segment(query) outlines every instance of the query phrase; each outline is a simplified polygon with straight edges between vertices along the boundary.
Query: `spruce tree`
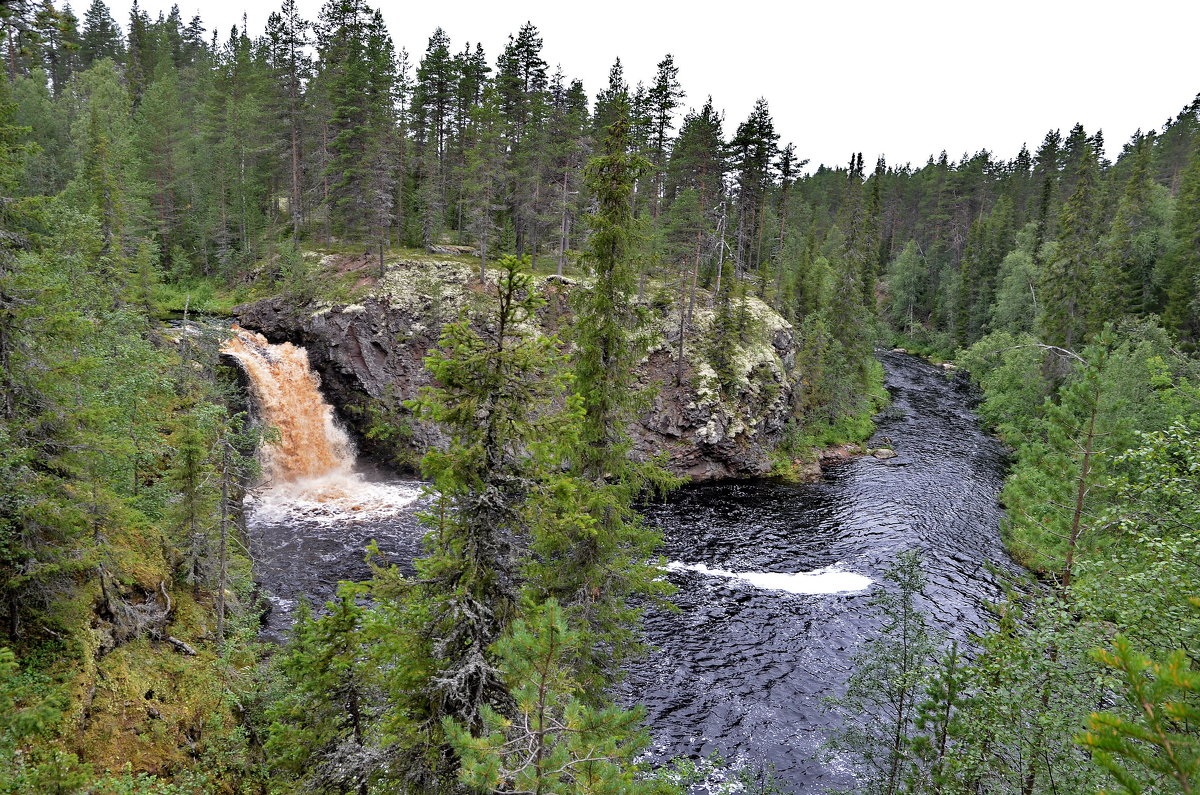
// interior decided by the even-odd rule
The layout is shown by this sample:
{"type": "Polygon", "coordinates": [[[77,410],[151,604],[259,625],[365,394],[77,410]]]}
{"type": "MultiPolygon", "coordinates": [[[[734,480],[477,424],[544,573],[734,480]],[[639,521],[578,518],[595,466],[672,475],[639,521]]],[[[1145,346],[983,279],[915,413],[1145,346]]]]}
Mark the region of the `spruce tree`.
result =
{"type": "Polygon", "coordinates": [[[497,654],[516,703],[516,718],[506,718],[489,709],[485,711],[485,733],[477,737],[458,724],[446,722],[450,741],[463,762],[459,778],[472,791],[484,793],[562,793],[566,795],[584,795],[594,793],[658,793],[658,784],[639,775],[635,759],[650,743],[640,724],[641,710],[627,710],[614,706],[593,707],[577,697],[579,686],[574,677],[575,656],[587,645],[580,630],[570,627],[562,610],[553,599],[537,607],[530,617],[516,621],[510,633],[497,644],[497,654]]]}
{"type": "Polygon", "coordinates": [[[533,461],[525,453],[534,440],[554,437],[552,403],[561,391],[561,354],[557,340],[537,333],[532,324],[544,300],[535,292],[527,264],[508,255],[500,261],[495,304],[475,325],[465,319],[444,327],[440,344],[425,360],[435,383],[424,389],[413,407],[420,417],[438,423],[448,435],[448,447],[429,451],[422,460],[422,472],[437,490],[437,504],[424,517],[429,530],[426,555],[417,565],[423,584],[435,672],[425,691],[432,720],[450,717],[475,735],[483,729],[486,705],[504,714],[513,706],[510,693],[491,648],[519,613],[519,541],[528,532],[525,502],[531,490],[533,461]]]}
{"type": "Polygon", "coordinates": [[[607,87],[597,94],[593,114],[593,136],[601,141],[609,128],[618,121],[628,116],[630,102],[629,87],[624,76],[624,66],[618,57],[610,68],[607,87]]]}
{"type": "Polygon", "coordinates": [[[1193,156],[1182,176],[1173,223],[1174,250],[1164,263],[1162,280],[1166,287],[1166,302],[1163,312],[1164,323],[1181,337],[1193,344],[1200,339],[1200,309],[1196,298],[1200,281],[1200,136],[1193,156]]]}
{"type": "Polygon", "coordinates": [[[1133,143],[1132,166],[1104,245],[1103,255],[1095,274],[1097,289],[1093,309],[1092,327],[1097,327],[1107,320],[1116,321],[1122,314],[1151,312],[1154,307],[1154,262],[1161,258],[1165,235],[1156,235],[1154,209],[1156,187],[1150,175],[1152,148],[1150,139],[1138,136],[1133,143]]]}
{"type": "Polygon", "coordinates": [[[120,30],[103,0],[92,0],[84,16],[80,44],[80,58],[83,68],[87,68],[97,61],[107,58],[119,61],[123,53],[123,39],[120,30]]]}
{"type": "Polygon", "coordinates": [[[621,660],[639,647],[632,624],[639,612],[629,601],[635,595],[662,592],[650,558],[658,543],[658,534],[644,526],[631,505],[634,497],[650,486],[671,480],[653,464],[639,465],[629,460],[631,445],[626,428],[640,405],[634,370],[645,349],[644,318],[631,299],[636,279],[632,259],[635,243],[630,200],[634,181],[646,163],[631,152],[627,120],[619,119],[608,130],[599,154],[587,165],[586,178],[597,207],[588,220],[591,230],[589,258],[594,280],[589,289],[579,291],[576,301],[574,389],[582,414],[573,472],[585,483],[574,499],[553,509],[564,518],[553,531],[542,538],[540,547],[555,563],[545,568],[535,585],[545,597],[557,598],[590,641],[580,655],[585,687],[595,696],[614,675],[621,660]]]}
{"type": "Polygon", "coordinates": [[[1074,175],[1074,190],[1063,208],[1059,222],[1060,232],[1056,256],[1044,266],[1039,285],[1042,312],[1040,326],[1046,342],[1071,348],[1085,342],[1089,333],[1093,299],[1091,269],[1097,257],[1099,220],[1098,215],[1098,166],[1095,154],[1089,144],[1083,144],[1074,175]]]}
{"type": "Polygon", "coordinates": [[[267,709],[270,728],[265,744],[272,769],[300,783],[310,791],[341,792],[365,795],[384,771],[385,757],[375,719],[379,706],[379,671],[368,655],[371,642],[366,609],[360,604],[362,587],[343,583],[336,599],[325,604],[325,615],[314,615],[306,601],[300,606],[289,643],[276,664],[288,690],[267,709]]]}

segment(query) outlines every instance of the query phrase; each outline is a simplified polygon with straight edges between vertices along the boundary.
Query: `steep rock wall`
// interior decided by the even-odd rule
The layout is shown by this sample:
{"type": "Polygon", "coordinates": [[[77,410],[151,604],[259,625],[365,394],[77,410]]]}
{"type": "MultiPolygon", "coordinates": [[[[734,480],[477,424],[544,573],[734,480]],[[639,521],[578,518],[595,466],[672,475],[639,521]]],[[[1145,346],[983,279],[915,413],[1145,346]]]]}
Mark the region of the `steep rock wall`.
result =
{"type": "MultiPolygon", "coordinates": [[[[237,308],[238,323],[276,341],[288,340],[305,346],[323,381],[323,391],[359,436],[364,453],[396,459],[397,445],[411,454],[399,457],[413,463],[423,450],[440,442],[438,430],[411,419],[399,405],[431,381],[422,360],[437,341],[441,327],[470,305],[486,305],[487,292],[473,267],[458,262],[404,261],[389,263],[386,277],[361,302],[351,305],[311,304],[297,307],[278,297],[237,308]],[[381,411],[402,422],[404,433],[388,440],[391,451],[385,454],[370,419],[381,411]]],[[[746,299],[747,329],[732,366],[735,379],[722,390],[708,359],[714,318],[707,293],[699,292],[692,318],[685,333],[683,363],[679,363],[678,300],[663,288],[642,302],[650,320],[651,348],[637,370],[638,381],[650,397],[645,411],[630,428],[635,454],[643,459],[663,452],[672,471],[695,480],[764,475],[771,470],[770,451],[778,441],[791,411],[797,341],[792,326],[755,298],[746,299]]],[[[587,289],[586,283],[544,276],[538,285],[550,301],[538,318],[543,327],[569,339],[571,316],[568,297],[573,290],[587,289]]]]}

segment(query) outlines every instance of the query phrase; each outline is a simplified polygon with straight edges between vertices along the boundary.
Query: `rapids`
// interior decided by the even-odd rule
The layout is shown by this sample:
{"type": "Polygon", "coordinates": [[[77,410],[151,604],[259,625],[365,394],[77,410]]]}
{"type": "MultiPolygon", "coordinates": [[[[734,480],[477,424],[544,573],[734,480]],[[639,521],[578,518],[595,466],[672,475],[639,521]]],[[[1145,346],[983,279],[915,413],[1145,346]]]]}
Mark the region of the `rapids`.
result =
{"type": "MultiPolygon", "coordinates": [[[[867,604],[886,567],[902,549],[921,550],[929,582],[922,605],[938,629],[961,640],[988,629],[987,601],[997,598],[1002,587],[988,565],[1012,568],[997,534],[1001,513],[997,500],[1006,462],[1003,447],[980,430],[967,389],[916,357],[886,352],[881,355],[893,403],[879,416],[875,444],[892,443],[898,455],[889,461],[865,457],[829,469],[818,484],[795,486],[765,480],[711,483],[687,487],[642,511],[665,535],[666,576],[677,586],[677,612],[651,612],[645,625],[652,654],[632,666],[618,693],[623,702],[645,704],[657,758],[721,751],[726,758],[752,765],[773,764],[781,781],[800,794],[850,782],[844,762],[821,760],[821,742],[832,722],[821,700],[843,688],[855,650],[878,629],[879,618],[867,604]]],[[[274,480],[250,502],[250,531],[257,576],[275,605],[265,633],[281,639],[299,598],[320,602],[332,596],[339,580],[368,577],[363,550],[370,541],[406,569],[420,552],[422,531],[414,513],[424,502],[421,483],[360,475],[352,466],[334,468],[332,490],[323,487],[321,476],[274,480]]]]}

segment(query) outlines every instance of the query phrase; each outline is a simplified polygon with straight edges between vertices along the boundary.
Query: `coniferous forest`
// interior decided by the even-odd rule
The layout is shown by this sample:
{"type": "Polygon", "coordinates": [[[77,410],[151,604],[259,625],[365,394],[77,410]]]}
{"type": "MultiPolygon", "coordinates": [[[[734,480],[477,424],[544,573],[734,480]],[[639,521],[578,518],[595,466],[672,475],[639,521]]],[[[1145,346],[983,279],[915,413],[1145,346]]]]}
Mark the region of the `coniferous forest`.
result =
{"type": "Polygon", "coordinates": [[[126,21],[95,0],[81,13],[53,0],[10,0],[0,13],[0,617],[0,793],[787,793],[797,786],[763,760],[657,755],[645,710],[619,687],[650,653],[641,621],[672,604],[660,530],[641,509],[687,487],[673,449],[648,449],[637,423],[668,400],[739,407],[741,421],[705,426],[699,450],[767,449],[753,474],[795,483],[819,476],[826,452],[905,454],[869,438],[887,403],[880,357],[894,348],[933,362],[971,398],[982,423],[1008,450],[999,535],[1012,560],[985,632],[951,640],[929,615],[926,567],[917,551],[899,551],[865,597],[879,622],[854,650],[847,682],[823,702],[833,724],[821,752],[852,774],[851,793],[1193,793],[1200,789],[1200,98],[1117,146],[1081,123],[1012,153],[934,154],[920,167],[847,153],[846,165],[815,165],[776,132],[768,99],[734,120],[664,52],[653,74],[627,75],[617,59],[604,86],[586,86],[545,62],[538,28],[524,23],[499,53],[434,30],[423,53],[397,51],[380,12],[360,0],[328,0],[314,20],[286,0],[261,30],[210,31],[203,20],[136,4],[126,21]],[[312,318],[369,313],[400,273],[420,328],[380,344],[401,348],[425,333],[419,390],[336,397],[338,411],[378,466],[421,478],[423,547],[410,566],[364,547],[370,577],[342,582],[329,602],[297,604],[286,639],[263,636],[265,603],[246,508],[264,481],[261,449],[280,442],[226,346],[238,307],[257,304],[295,315],[295,341],[313,343],[312,318]]]}

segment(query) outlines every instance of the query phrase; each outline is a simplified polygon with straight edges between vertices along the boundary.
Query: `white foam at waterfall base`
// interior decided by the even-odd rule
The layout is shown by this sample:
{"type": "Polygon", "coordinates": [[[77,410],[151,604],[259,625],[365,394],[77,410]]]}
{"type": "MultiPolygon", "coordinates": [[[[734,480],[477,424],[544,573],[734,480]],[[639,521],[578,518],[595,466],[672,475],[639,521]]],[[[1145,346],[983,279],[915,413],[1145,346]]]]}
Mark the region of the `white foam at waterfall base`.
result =
{"type": "Polygon", "coordinates": [[[304,479],[262,487],[247,498],[250,524],[264,524],[298,520],[325,524],[350,521],[375,521],[392,517],[405,511],[423,495],[425,484],[413,481],[373,482],[356,473],[339,473],[324,477],[304,479]]]}
{"type": "Polygon", "coordinates": [[[873,581],[864,575],[844,570],[839,563],[809,572],[786,573],[770,572],[736,572],[712,568],[704,564],[689,564],[678,561],[671,561],[665,566],[669,571],[689,570],[708,576],[717,577],[744,582],[752,586],[766,590],[774,590],[797,594],[827,594],[858,592],[869,588],[873,581]]]}

